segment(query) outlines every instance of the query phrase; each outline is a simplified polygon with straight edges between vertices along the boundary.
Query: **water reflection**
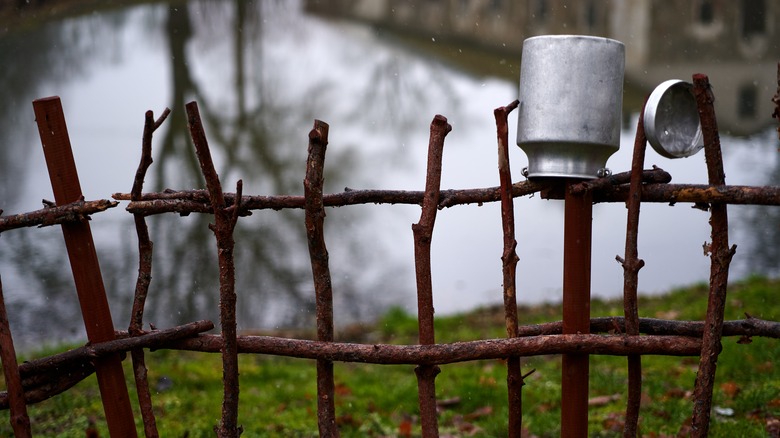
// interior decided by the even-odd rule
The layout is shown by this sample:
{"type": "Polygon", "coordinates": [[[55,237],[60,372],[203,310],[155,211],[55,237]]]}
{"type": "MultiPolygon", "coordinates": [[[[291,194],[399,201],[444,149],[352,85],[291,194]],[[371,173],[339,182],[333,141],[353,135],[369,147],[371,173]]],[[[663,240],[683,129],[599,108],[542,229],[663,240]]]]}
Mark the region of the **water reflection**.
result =
{"type": "MultiPolygon", "coordinates": [[[[470,71],[380,28],[306,15],[300,2],[246,1],[155,3],[45,23],[27,31],[8,32],[0,41],[1,76],[7,86],[0,90],[0,144],[0,208],[12,213],[37,209],[39,200],[51,194],[29,104],[35,98],[58,93],[63,100],[86,197],[94,199],[129,190],[138,159],[144,110],[170,107],[173,112],[154,140],[155,154],[145,190],[184,189],[204,186],[186,125],[184,103],[197,99],[224,189],[233,191],[236,179],[243,178],[245,194],[302,194],[307,135],[315,117],[331,123],[325,192],[338,192],[345,188],[418,189],[423,186],[428,124],[435,113],[446,114],[455,130],[447,138],[442,185],[446,188],[497,186],[493,109],[515,99],[517,78],[495,78],[470,71]]],[[[332,266],[338,321],[369,317],[391,302],[411,306],[414,287],[411,224],[419,219],[418,207],[369,205],[327,210],[326,231],[332,266]]],[[[313,291],[301,211],[259,211],[240,221],[236,231],[240,326],[246,328],[313,324],[313,291]]],[[[15,333],[31,342],[83,332],[59,229],[9,231],[0,238],[0,267],[15,333]]],[[[217,321],[217,271],[214,239],[207,227],[209,215],[149,217],[151,236],[155,243],[155,263],[146,320],[160,326],[206,318],[217,321]]],[[[434,239],[433,266],[436,310],[447,312],[500,301],[500,217],[497,205],[455,207],[440,212],[434,239]]],[[[686,207],[644,206],[639,255],[649,263],[640,275],[640,287],[649,292],[706,279],[709,261],[701,255],[701,243],[708,239],[707,216],[686,207]]],[[[562,203],[531,198],[518,200],[519,294],[523,302],[560,299],[562,203]]],[[[137,268],[136,240],[130,216],[119,209],[94,217],[93,229],[117,327],[125,327],[137,268]]],[[[620,205],[598,205],[594,210],[594,296],[619,296],[623,273],[613,256],[622,252],[626,210],[620,205]]],[[[780,219],[747,207],[731,217],[741,240],[738,256],[760,255],[770,268],[780,256],[751,249],[780,238],[776,225],[780,219]]],[[[739,168],[753,156],[765,157],[772,138],[763,133],[742,140],[724,136],[729,183],[763,184],[754,168],[739,168]]],[[[706,182],[702,156],[671,163],[648,152],[648,162],[668,169],[679,182],[706,182]]],[[[629,168],[635,114],[628,114],[620,151],[608,164],[615,172],[629,168]]],[[[776,175],[774,161],[759,159],[754,164],[769,176],[776,175]]],[[[518,179],[526,157],[512,150],[513,172],[518,179]]],[[[742,273],[765,268],[751,260],[740,269],[742,273]]]]}

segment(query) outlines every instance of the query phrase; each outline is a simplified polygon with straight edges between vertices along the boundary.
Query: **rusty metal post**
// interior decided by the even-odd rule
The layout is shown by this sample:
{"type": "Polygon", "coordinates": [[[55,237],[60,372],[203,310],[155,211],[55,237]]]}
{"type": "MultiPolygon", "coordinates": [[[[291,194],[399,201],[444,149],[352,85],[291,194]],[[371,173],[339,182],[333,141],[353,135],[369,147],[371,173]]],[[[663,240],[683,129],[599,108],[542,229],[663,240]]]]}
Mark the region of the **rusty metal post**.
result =
{"type": "MultiPolygon", "coordinates": [[[[563,295],[563,334],[588,334],[590,330],[590,290],[591,268],[592,204],[592,195],[590,191],[577,195],[571,193],[570,187],[582,181],[570,179],[565,182],[564,258],[563,295]]],[[[586,437],[588,430],[588,410],[589,358],[588,354],[571,353],[562,355],[562,395],[561,418],[561,437],[586,437]]]]}
{"type": "MultiPolygon", "coordinates": [[[[97,256],[89,224],[86,219],[61,224],[89,343],[99,343],[115,339],[115,333],[97,256]]],[[[34,100],[33,106],[56,203],[61,206],[83,198],[61,103],[59,96],[34,100]]],[[[112,437],[136,437],[137,433],[119,353],[95,360],[96,373],[109,432],[112,437]]]]}

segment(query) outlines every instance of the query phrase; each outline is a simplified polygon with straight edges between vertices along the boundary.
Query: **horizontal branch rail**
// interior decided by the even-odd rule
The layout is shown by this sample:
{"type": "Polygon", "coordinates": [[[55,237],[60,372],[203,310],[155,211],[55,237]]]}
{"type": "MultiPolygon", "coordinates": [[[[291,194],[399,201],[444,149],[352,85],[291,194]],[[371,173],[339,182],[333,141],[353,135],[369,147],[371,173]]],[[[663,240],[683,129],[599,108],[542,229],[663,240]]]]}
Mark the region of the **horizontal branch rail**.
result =
{"type": "MultiPolygon", "coordinates": [[[[175,191],[169,190],[164,192],[143,194],[138,201],[133,201],[130,193],[115,193],[111,197],[118,201],[131,201],[126,210],[133,213],[141,213],[149,215],[173,212],[185,214],[193,212],[200,213],[212,213],[208,200],[208,194],[206,190],[175,191]]],[[[425,191],[385,190],[356,190],[346,187],[344,192],[323,195],[323,206],[342,206],[362,204],[412,204],[421,205],[424,197],[425,191]]],[[[470,189],[455,189],[441,190],[438,205],[439,209],[456,205],[475,204],[500,201],[500,187],[470,189]]],[[[243,214],[248,214],[248,210],[272,209],[277,210],[289,208],[304,208],[305,202],[304,196],[283,195],[279,196],[243,196],[241,202],[243,214]]],[[[512,184],[512,196],[516,197],[528,195],[549,189],[549,184],[529,181],[523,181],[512,184]]],[[[601,179],[596,182],[583,186],[583,190],[598,189],[614,184],[625,184],[629,177],[629,171],[601,179]]],[[[668,173],[659,168],[643,172],[643,180],[647,183],[659,183],[668,182],[671,178],[668,173]]],[[[225,192],[225,202],[231,206],[235,200],[235,194],[225,192]]]]}
{"type": "Polygon", "coordinates": [[[12,229],[37,226],[41,227],[61,224],[65,222],[77,221],[86,218],[92,214],[104,211],[117,206],[119,202],[107,200],[103,200],[87,201],[82,200],[59,206],[53,206],[30,212],[7,216],[0,217],[0,232],[8,231],[12,229]]]}
{"type": "MultiPolygon", "coordinates": [[[[650,183],[643,186],[642,203],[709,203],[713,202],[744,205],[780,205],[780,187],[772,186],[759,187],[732,185],[714,187],[707,185],[650,183]]],[[[213,213],[206,199],[206,192],[202,190],[153,193],[144,194],[141,201],[131,201],[126,208],[129,213],[151,215],[167,213],[213,213]]],[[[344,192],[323,195],[324,206],[331,207],[361,204],[421,204],[424,191],[382,190],[348,190],[344,192]]],[[[458,205],[487,203],[500,201],[500,187],[477,189],[450,189],[441,191],[438,208],[446,208],[458,205]]],[[[242,196],[242,215],[251,214],[250,210],[298,208],[304,208],[304,196],[242,196]]],[[[594,189],[594,203],[625,202],[628,198],[629,189],[627,185],[594,189]]],[[[528,181],[513,183],[512,192],[514,198],[544,191],[548,188],[545,184],[528,181]]],[[[129,199],[129,195],[122,193],[113,194],[114,199],[120,201],[129,199]]],[[[235,194],[225,193],[225,199],[228,205],[233,205],[235,194]]]]}
{"type": "Polygon", "coordinates": [[[169,342],[192,336],[213,329],[215,325],[210,321],[203,320],[190,323],[168,329],[145,332],[141,335],[125,337],[127,332],[116,331],[118,339],[84,346],[43,358],[24,362],[19,367],[20,374],[24,378],[37,374],[69,368],[78,362],[88,361],[97,357],[128,351],[137,348],[161,348],[169,342]]]}
{"type": "MultiPolygon", "coordinates": [[[[704,321],[675,321],[640,317],[639,332],[649,335],[636,338],[619,335],[561,335],[562,325],[561,321],[518,327],[518,338],[485,340],[433,345],[403,345],[336,343],[263,336],[238,336],[238,353],[265,354],[312,359],[385,364],[442,364],[467,361],[576,352],[613,355],[645,354],[685,356],[698,356],[704,321]]],[[[38,402],[60,393],[92,373],[94,369],[89,363],[97,357],[142,348],[188,350],[215,353],[220,351],[222,341],[219,335],[197,335],[215,327],[211,321],[197,321],[172,328],[131,335],[126,331],[117,331],[115,340],[81,347],[44,358],[22,363],[19,367],[28,403],[38,402]],[[41,377],[53,371],[71,376],[55,383],[41,377]]],[[[723,328],[723,336],[780,338],[780,323],[751,317],[741,320],[725,321],[723,328]]],[[[591,332],[622,333],[625,326],[624,317],[602,317],[591,319],[591,332]]],[[[6,392],[0,392],[0,409],[8,409],[8,397],[6,392]]]]}
{"type": "MultiPolygon", "coordinates": [[[[239,352],[247,354],[264,354],[309,359],[325,359],[333,361],[397,365],[403,364],[414,365],[437,365],[479,360],[501,359],[511,356],[523,357],[543,355],[555,355],[574,352],[578,353],[623,356],[630,354],[679,356],[696,356],[700,354],[701,338],[674,336],[648,336],[632,337],[621,335],[575,335],[546,335],[517,338],[492,339],[444,344],[408,345],[340,343],[259,336],[245,336],[238,339],[239,352]]],[[[221,338],[216,335],[199,335],[199,336],[168,344],[165,348],[206,352],[218,352],[221,345],[221,338]]]]}
{"type": "MultiPolygon", "coordinates": [[[[645,184],[642,190],[642,202],[663,203],[715,203],[745,205],[780,205],[780,186],[766,186],[760,187],[737,185],[723,185],[717,186],[690,184],[645,184]]],[[[594,202],[624,202],[627,198],[629,190],[628,186],[613,186],[594,193],[594,202]]]]}

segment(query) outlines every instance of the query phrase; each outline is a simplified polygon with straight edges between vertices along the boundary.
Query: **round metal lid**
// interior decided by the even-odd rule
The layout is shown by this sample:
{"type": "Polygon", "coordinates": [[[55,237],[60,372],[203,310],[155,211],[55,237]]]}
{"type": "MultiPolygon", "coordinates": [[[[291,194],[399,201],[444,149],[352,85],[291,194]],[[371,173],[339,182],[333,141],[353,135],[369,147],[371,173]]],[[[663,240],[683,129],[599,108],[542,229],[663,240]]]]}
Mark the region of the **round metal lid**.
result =
{"type": "Polygon", "coordinates": [[[703,141],[697,106],[692,90],[692,84],[676,79],[663,82],[657,86],[649,96],[645,106],[644,119],[644,128],[646,137],[655,151],[666,158],[683,158],[693,155],[703,148],[703,141]]]}

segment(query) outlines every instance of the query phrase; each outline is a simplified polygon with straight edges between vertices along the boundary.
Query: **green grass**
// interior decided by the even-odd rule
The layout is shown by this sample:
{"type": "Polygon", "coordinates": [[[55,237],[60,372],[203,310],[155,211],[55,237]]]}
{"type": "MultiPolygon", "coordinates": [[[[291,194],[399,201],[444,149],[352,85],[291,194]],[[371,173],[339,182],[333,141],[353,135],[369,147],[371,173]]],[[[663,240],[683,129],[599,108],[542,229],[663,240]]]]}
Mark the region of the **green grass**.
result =
{"type": "MultiPolygon", "coordinates": [[[[243,436],[304,437],[317,436],[315,367],[314,361],[242,354],[240,358],[240,401],[239,422],[246,431],[243,436]]],[[[780,343],[775,339],[754,338],[750,344],[738,344],[736,338],[725,338],[718,364],[713,406],[733,410],[733,415],[712,415],[710,437],[771,436],[767,424],[780,420],[780,370],[774,363],[780,355],[780,343]]],[[[341,363],[335,364],[337,420],[343,437],[405,436],[410,427],[411,436],[419,436],[417,385],[412,366],[387,366],[341,363]]],[[[157,422],[162,437],[211,437],[220,416],[222,395],[220,355],[163,350],[146,354],[157,422]],[[159,379],[170,379],[170,388],[157,388],[159,379]]],[[[438,400],[445,402],[438,419],[442,436],[506,436],[506,368],[503,361],[493,360],[441,366],[442,371],[436,380],[438,400]]],[[[646,356],[643,360],[643,395],[640,428],[643,436],[674,436],[690,415],[698,358],[646,356]]],[[[87,428],[94,425],[103,437],[108,436],[95,377],[91,376],[68,392],[28,408],[35,436],[83,437],[87,428]]],[[[523,423],[532,436],[557,437],[560,433],[560,359],[556,357],[537,357],[522,359],[523,370],[537,369],[527,380],[523,392],[523,423]]],[[[590,436],[605,437],[620,436],[625,406],[627,375],[625,357],[591,356],[590,397],[607,396],[604,404],[589,408],[590,436]]],[[[726,319],[743,319],[745,312],[764,319],[780,320],[779,282],[753,278],[730,286],[726,319]]],[[[482,309],[469,313],[436,319],[437,342],[445,342],[504,337],[503,318],[501,309],[482,309]]],[[[704,319],[707,285],[699,285],[655,297],[642,297],[640,307],[641,316],[677,319],[704,319]]],[[[383,343],[415,343],[417,328],[416,318],[393,308],[370,331],[383,343]]],[[[538,323],[560,319],[559,306],[546,305],[519,309],[521,323],[538,323]]],[[[593,300],[592,316],[622,315],[622,302],[593,300]]],[[[6,420],[0,426],[0,436],[13,436],[6,420]]],[[[128,381],[134,408],[136,404],[133,381],[128,381]]],[[[124,364],[127,378],[132,376],[128,359],[124,364]]],[[[142,431],[140,416],[136,411],[137,430],[142,431]]]]}

